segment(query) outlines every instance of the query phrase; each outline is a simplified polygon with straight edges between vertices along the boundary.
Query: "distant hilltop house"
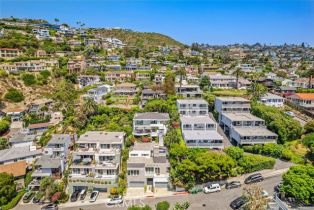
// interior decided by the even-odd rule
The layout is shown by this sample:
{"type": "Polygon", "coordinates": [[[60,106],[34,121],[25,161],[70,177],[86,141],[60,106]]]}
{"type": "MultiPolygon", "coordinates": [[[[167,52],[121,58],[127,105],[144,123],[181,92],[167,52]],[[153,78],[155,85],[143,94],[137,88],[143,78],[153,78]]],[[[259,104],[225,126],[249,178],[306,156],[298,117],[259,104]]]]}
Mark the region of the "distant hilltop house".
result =
{"type": "Polygon", "coordinates": [[[22,50],[14,48],[0,48],[0,58],[9,59],[17,58],[18,57],[22,55],[23,55],[23,54],[22,50]]]}
{"type": "Polygon", "coordinates": [[[37,39],[42,40],[51,38],[50,36],[49,29],[37,28],[33,28],[32,32],[34,33],[37,39]]]}
{"type": "Polygon", "coordinates": [[[285,97],[289,100],[296,105],[301,107],[307,110],[312,111],[314,110],[314,93],[295,93],[285,97]]]}
{"type": "Polygon", "coordinates": [[[125,44],[120,40],[116,38],[105,38],[101,40],[103,41],[103,47],[106,49],[112,49],[116,48],[120,49],[126,46],[126,44],[125,44]]]}

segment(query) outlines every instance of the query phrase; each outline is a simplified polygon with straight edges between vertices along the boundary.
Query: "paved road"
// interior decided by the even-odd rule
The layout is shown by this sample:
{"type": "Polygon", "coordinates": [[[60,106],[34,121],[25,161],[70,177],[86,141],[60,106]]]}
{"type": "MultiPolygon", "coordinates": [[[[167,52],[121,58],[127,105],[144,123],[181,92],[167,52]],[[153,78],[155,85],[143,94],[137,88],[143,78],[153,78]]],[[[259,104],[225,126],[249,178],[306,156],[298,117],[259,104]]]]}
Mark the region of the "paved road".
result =
{"type": "Polygon", "coordinates": [[[209,113],[209,117],[217,123],[217,130],[219,134],[223,137],[224,148],[226,148],[230,146],[232,146],[232,144],[229,139],[226,135],[223,130],[219,125],[219,124],[216,120],[211,112],[209,113]]]}
{"type": "MultiPolygon", "coordinates": [[[[80,208],[86,210],[100,210],[107,209],[122,210],[126,210],[128,205],[137,204],[146,204],[154,207],[156,203],[161,201],[166,200],[173,206],[174,206],[176,202],[182,202],[187,201],[191,204],[189,209],[194,210],[209,210],[207,209],[216,210],[227,210],[231,209],[229,206],[230,202],[242,194],[244,185],[240,188],[236,189],[228,190],[223,189],[221,192],[209,194],[205,194],[201,193],[194,195],[180,195],[162,198],[150,198],[130,200],[125,202],[124,206],[116,206],[108,207],[104,204],[90,204],[79,206],[63,208],[61,207],[58,209],[65,210],[79,210],[80,208]]],[[[273,187],[278,184],[281,180],[281,175],[279,175],[274,177],[266,179],[262,182],[257,184],[267,191],[271,196],[273,193],[273,187]]],[[[26,205],[20,205],[14,209],[16,210],[39,210],[41,206],[30,204],[26,205]]]]}

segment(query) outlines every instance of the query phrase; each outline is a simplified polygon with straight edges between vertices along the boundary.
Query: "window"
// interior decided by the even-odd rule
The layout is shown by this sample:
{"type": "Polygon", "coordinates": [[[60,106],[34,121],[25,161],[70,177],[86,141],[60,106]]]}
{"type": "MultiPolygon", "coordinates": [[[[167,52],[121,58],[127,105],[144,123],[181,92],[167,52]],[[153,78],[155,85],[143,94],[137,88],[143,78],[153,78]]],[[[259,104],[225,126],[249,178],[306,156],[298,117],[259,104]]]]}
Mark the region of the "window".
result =
{"type": "Polygon", "coordinates": [[[80,174],[80,169],[76,168],[73,168],[72,171],[73,174],[80,174]]]}
{"type": "Polygon", "coordinates": [[[128,175],[131,176],[138,176],[139,174],[139,170],[128,170],[128,175]]]}
{"type": "Polygon", "coordinates": [[[160,174],[160,168],[158,167],[155,168],[155,173],[158,174],[160,174]]]}
{"type": "Polygon", "coordinates": [[[101,149],[109,149],[110,148],[110,144],[101,144],[100,147],[101,145],[101,149]]]}
{"type": "Polygon", "coordinates": [[[146,173],[149,174],[153,174],[154,172],[154,168],[152,167],[146,167],[145,170],[146,173]]]}

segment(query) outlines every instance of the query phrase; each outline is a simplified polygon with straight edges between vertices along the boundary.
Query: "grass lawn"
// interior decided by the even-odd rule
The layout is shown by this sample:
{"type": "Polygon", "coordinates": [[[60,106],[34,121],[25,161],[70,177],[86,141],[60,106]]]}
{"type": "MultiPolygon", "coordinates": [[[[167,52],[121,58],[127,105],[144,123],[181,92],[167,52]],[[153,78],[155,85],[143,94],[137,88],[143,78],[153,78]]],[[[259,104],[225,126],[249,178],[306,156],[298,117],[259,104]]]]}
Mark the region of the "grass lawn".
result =
{"type": "Polygon", "coordinates": [[[209,92],[216,96],[246,96],[247,94],[247,90],[243,90],[229,89],[214,89],[214,91],[213,92],[209,92]]]}

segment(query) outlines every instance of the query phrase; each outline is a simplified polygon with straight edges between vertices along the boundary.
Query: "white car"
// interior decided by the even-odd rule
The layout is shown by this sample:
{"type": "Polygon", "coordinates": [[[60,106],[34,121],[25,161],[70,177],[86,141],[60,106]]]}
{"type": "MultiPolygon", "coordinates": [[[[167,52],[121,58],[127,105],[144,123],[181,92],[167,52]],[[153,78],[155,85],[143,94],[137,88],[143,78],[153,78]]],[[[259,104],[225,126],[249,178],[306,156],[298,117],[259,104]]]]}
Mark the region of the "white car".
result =
{"type": "Polygon", "coordinates": [[[208,186],[205,186],[204,189],[204,193],[210,193],[217,192],[221,191],[220,185],[218,184],[212,184],[208,186]]]}
{"type": "Polygon", "coordinates": [[[99,191],[93,191],[90,196],[89,202],[90,201],[91,202],[95,202],[96,201],[99,194],[99,191]]]}
{"type": "Polygon", "coordinates": [[[263,190],[262,193],[262,197],[265,198],[269,197],[269,195],[267,191],[265,190],[263,190]]]}
{"type": "Polygon", "coordinates": [[[295,117],[295,115],[292,111],[288,111],[286,112],[285,113],[285,114],[291,117],[295,117]]]}
{"type": "Polygon", "coordinates": [[[107,202],[107,205],[115,205],[123,203],[123,199],[122,196],[116,196],[112,198],[107,202]]]}

